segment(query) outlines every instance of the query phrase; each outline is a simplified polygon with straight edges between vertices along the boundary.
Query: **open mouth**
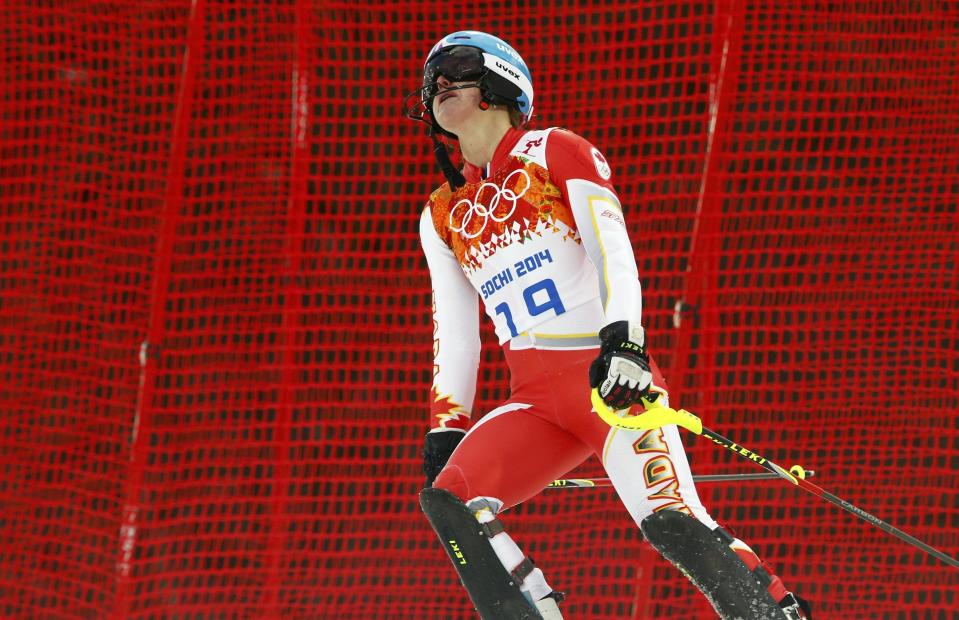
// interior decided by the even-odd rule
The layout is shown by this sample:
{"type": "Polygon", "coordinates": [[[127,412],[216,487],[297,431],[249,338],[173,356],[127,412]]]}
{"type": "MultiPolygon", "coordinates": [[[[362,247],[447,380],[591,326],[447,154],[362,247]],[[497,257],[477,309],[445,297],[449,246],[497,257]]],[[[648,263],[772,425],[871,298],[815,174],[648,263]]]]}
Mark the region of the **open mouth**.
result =
{"type": "Polygon", "coordinates": [[[448,99],[452,98],[456,96],[454,92],[447,92],[442,94],[441,94],[438,100],[438,103],[442,103],[448,99]]]}

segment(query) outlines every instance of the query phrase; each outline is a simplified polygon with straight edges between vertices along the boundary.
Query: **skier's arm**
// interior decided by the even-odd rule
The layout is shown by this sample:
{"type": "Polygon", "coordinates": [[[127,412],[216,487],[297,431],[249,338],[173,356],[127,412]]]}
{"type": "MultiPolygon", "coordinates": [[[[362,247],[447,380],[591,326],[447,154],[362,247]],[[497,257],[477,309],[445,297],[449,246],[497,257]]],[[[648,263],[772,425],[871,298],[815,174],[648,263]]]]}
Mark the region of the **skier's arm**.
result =
{"type": "Polygon", "coordinates": [[[462,431],[467,430],[476,389],[476,379],[480,353],[478,295],[463,272],[454,254],[437,233],[428,206],[423,212],[420,223],[420,236],[430,273],[432,286],[433,354],[433,381],[430,394],[430,428],[435,431],[454,429],[462,431]]]}
{"type": "Polygon", "coordinates": [[[547,157],[550,173],[573,213],[582,242],[589,258],[597,270],[606,325],[600,332],[601,348],[599,356],[590,367],[590,385],[598,390],[604,401],[610,406],[621,408],[636,402],[648,393],[652,378],[642,324],[642,293],[631,243],[626,228],[621,205],[611,181],[611,169],[603,155],[586,140],[567,131],[558,130],[551,133],[547,148],[547,157]]]}

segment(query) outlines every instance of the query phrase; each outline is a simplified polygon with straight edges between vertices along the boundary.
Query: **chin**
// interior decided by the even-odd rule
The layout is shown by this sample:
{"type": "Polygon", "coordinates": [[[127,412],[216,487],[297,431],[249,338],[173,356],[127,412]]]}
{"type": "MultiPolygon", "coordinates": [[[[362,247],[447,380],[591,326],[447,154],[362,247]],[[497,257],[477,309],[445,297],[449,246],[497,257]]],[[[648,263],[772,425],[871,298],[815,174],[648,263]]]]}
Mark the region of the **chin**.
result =
{"type": "Polygon", "coordinates": [[[446,118],[442,118],[438,114],[435,118],[438,125],[444,130],[448,132],[453,134],[457,134],[457,130],[461,124],[456,123],[454,119],[446,118]]]}
{"type": "Polygon", "coordinates": [[[440,126],[450,132],[455,134],[457,129],[461,128],[464,124],[468,123],[471,116],[472,108],[478,108],[478,103],[475,104],[457,97],[446,101],[440,105],[440,109],[435,110],[435,117],[440,126]]]}

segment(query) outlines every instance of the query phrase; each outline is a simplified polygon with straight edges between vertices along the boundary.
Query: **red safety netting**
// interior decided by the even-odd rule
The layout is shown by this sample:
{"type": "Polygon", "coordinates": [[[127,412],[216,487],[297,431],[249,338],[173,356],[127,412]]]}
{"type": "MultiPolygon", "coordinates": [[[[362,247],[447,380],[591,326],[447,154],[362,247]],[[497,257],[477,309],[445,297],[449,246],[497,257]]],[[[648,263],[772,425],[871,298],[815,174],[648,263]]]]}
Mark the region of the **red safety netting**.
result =
{"type": "MultiPolygon", "coordinates": [[[[585,136],[605,152],[626,210],[643,284],[650,345],[672,386],[672,402],[694,411],[712,428],[777,461],[816,469],[818,484],[955,557],[959,552],[959,78],[959,8],[941,2],[652,1],[615,7],[603,2],[473,3],[156,0],[141,2],[8,2],[0,35],[0,616],[15,618],[470,618],[469,602],[416,504],[431,362],[429,283],[416,232],[420,207],[439,180],[422,127],[402,118],[403,95],[417,86],[424,54],[443,33],[470,27],[494,32],[520,49],[534,74],[538,128],[561,124],[585,136]]],[[[950,618],[959,613],[959,572],[785,482],[700,486],[712,514],[755,547],[791,587],[815,603],[816,618],[950,618]]],[[[569,619],[710,618],[709,608],[678,573],[650,551],[610,489],[549,491],[503,516],[512,534],[569,598],[562,608],[569,619]]],[[[477,416],[506,398],[507,374],[487,326],[477,416]]],[[[694,473],[751,472],[749,465],[707,442],[688,439],[694,473]]],[[[573,473],[603,475],[594,462],[573,473]]]]}

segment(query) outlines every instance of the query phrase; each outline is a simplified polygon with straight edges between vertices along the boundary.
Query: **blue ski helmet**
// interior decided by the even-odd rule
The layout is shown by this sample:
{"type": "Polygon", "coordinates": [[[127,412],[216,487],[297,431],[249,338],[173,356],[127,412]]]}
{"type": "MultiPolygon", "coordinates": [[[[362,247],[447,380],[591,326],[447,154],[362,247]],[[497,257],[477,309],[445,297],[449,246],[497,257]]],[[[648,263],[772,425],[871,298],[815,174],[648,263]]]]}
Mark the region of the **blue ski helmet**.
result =
{"type": "MultiPolygon", "coordinates": [[[[526,64],[520,55],[502,39],[479,31],[459,31],[446,36],[433,46],[424,65],[424,88],[431,88],[440,74],[453,81],[475,79],[487,103],[502,103],[515,106],[522,114],[525,123],[532,117],[534,94],[531,75],[526,64]]],[[[431,108],[431,101],[426,105],[431,108]]]]}

